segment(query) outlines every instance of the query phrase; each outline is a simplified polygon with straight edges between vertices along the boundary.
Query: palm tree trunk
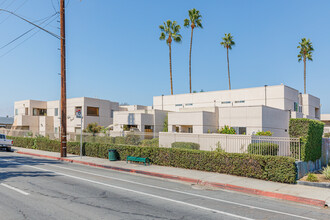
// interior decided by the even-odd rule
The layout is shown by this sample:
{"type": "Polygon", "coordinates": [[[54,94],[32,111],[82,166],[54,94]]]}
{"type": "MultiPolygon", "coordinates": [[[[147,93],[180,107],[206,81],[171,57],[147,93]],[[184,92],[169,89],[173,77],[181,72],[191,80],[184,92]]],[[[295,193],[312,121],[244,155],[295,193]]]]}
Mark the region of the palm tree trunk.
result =
{"type": "Polygon", "coordinates": [[[227,58],[228,70],[228,74],[229,86],[229,90],[231,90],[231,85],[230,76],[229,61],[229,55],[228,46],[227,48],[227,58]]]}
{"type": "Polygon", "coordinates": [[[191,39],[190,46],[189,61],[189,79],[190,89],[190,93],[192,93],[192,89],[191,78],[191,57],[192,47],[193,33],[193,27],[191,30],[191,39]]]}
{"type": "Polygon", "coordinates": [[[171,55],[171,43],[167,44],[169,45],[169,58],[170,72],[170,76],[171,90],[171,95],[173,95],[173,89],[172,74],[172,70],[171,55]]]}
{"type": "Polygon", "coordinates": [[[306,94],[306,59],[304,56],[304,94],[306,94]]]}

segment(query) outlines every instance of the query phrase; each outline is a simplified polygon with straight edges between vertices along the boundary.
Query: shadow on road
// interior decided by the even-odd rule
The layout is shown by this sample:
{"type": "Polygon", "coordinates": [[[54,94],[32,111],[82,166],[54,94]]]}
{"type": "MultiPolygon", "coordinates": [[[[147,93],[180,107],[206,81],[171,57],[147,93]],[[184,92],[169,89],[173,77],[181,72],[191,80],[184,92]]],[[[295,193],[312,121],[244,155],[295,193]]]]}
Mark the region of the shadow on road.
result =
{"type": "MultiPolygon", "coordinates": [[[[19,177],[53,177],[58,176],[52,172],[42,171],[20,171],[19,168],[25,166],[21,166],[24,165],[35,166],[39,165],[48,164],[58,164],[62,163],[60,161],[56,161],[44,159],[34,158],[25,157],[21,156],[11,155],[11,153],[8,153],[8,157],[7,155],[1,155],[0,158],[0,181],[2,181],[10,178],[19,177]]],[[[29,167],[24,167],[27,168],[29,167]]]]}

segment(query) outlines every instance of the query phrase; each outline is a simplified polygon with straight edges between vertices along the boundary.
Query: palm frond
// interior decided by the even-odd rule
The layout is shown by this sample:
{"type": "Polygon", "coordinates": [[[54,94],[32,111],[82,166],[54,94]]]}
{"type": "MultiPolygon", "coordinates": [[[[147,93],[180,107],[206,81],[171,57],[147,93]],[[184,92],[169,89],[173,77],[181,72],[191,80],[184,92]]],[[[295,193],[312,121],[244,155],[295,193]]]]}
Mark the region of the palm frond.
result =
{"type": "Polygon", "coordinates": [[[189,27],[190,23],[190,20],[189,19],[185,19],[184,21],[184,25],[185,27],[189,27]]]}

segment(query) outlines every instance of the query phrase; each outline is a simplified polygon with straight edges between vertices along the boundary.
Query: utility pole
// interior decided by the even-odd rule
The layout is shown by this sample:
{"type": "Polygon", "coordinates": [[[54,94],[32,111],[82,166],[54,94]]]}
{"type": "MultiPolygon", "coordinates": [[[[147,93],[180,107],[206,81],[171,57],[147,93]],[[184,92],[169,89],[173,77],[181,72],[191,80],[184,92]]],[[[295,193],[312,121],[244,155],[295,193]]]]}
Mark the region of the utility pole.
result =
{"type": "Polygon", "coordinates": [[[65,0],[60,0],[60,14],[61,36],[61,148],[60,153],[61,151],[61,157],[66,157],[67,155],[67,110],[66,106],[67,102],[66,97],[66,64],[65,37],[65,0]]]}

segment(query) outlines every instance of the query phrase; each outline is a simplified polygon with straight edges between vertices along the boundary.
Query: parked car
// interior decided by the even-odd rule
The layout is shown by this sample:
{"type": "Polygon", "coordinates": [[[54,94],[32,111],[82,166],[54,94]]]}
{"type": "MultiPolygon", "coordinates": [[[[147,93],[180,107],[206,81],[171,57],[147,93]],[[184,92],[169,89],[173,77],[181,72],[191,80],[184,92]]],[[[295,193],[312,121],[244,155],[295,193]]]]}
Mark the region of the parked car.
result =
{"type": "Polygon", "coordinates": [[[0,134],[0,148],[6,148],[6,151],[10,152],[11,150],[11,146],[13,145],[13,141],[11,140],[6,139],[6,135],[2,134],[0,134]]]}

